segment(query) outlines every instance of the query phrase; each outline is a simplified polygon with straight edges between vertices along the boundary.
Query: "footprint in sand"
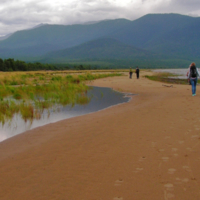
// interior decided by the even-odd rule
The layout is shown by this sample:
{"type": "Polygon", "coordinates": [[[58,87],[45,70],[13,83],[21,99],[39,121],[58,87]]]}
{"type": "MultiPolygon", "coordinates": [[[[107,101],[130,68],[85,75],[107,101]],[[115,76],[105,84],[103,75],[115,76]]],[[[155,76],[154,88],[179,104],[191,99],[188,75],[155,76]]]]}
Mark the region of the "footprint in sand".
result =
{"type": "Polygon", "coordinates": [[[177,152],[178,149],[176,148],[172,148],[172,152],[177,152]]]}
{"type": "Polygon", "coordinates": [[[137,171],[142,171],[144,169],[142,168],[136,168],[137,171]]]}
{"type": "Polygon", "coordinates": [[[143,168],[135,168],[137,169],[133,172],[137,173],[140,172],[144,170],[143,168]]]}
{"type": "Polygon", "coordinates": [[[112,200],[123,200],[123,197],[116,197],[112,200]]]}
{"type": "Polygon", "coordinates": [[[189,182],[189,179],[187,178],[176,178],[176,182],[177,180],[176,184],[180,184],[189,182]]]}
{"type": "Polygon", "coordinates": [[[182,182],[186,183],[190,181],[189,180],[188,178],[184,178],[183,177],[182,182]]]}
{"type": "Polygon", "coordinates": [[[162,160],[166,162],[169,160],[169,157],[162,157],[162,160]]]}
{"type": "Polygon", "coordinates": [[[174,194],[170,193],[169,193],[165,191],[165,199],[167,200],[171,198],[174,198],[176,196],[174,194]]]}
{"type": "Polygon", "coordinates": [[[173,184],[169,183],[167,184],[166,184],[163,186],[167,189],[173,188],[174,187],[173,184]]]}
{"type": "Polygon", "coordinates": [[[140,162],[142,162],[147,158],[144,156],[140,158],[139,161],[140,162]]]}
{"type": "Polygon", "coordinates": [[[117,186],[121,186],[122,182],[123,184],[123,179],[119,178],[121,179],[116,180],[114,185],[117,186]]]}
{"type": "Polygon", "coordinates": [[[174,174],[176,171],[176,169],[171,168],[169,169],[168,170],[168,174],[174,174]]]}
{"type": "Polygon", "coordinates": [[[195,135],[191,136],[191,139],[194,139],[199,138],[199,135],[195,135]]]}
{"type": "Polygon", "coordinates": [[[164,194],[164,199],[167,200],[171,198],[174,198],[176,196],[172,193],[174,189],[174,188],[173,184],[169,183],[164,185],[165,189],[164,194]]]}
{"type": "Polygon", "coordinates": [[[190,166],[183,166],[183,169],[188,172],[189,172],[193,171],[188,167],[190,166]]]}

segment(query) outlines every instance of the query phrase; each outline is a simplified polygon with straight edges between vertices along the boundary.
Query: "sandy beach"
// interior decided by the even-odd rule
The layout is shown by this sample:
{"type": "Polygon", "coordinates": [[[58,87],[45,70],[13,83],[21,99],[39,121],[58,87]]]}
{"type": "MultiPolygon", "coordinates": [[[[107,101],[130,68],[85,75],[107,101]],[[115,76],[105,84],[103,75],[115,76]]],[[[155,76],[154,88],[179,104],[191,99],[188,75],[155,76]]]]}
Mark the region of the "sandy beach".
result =
{"type": "Polygon", "coordinates": [[[6,200],[130,200],[200,200],[200,194],[200,112],[199,108],[200,102],[200,90],[197,86],[197,96],[192,97],[190,85],[173,85],[173,87],[165,87],[163,83],[151,81],[143,77],[143,75],[152,73],[147,71],[141,71],[141,79],[137,80],[134,75],[132,80],[128,78],[128,73],[120,77],[106,78],[93,81],[90,85],[106,87],[110,87],[118,91],[136,94],[130,102],[111,107],[98,112],[61,121],[37,128],[11,138],[0,143],[0,200],[6,200]]]}

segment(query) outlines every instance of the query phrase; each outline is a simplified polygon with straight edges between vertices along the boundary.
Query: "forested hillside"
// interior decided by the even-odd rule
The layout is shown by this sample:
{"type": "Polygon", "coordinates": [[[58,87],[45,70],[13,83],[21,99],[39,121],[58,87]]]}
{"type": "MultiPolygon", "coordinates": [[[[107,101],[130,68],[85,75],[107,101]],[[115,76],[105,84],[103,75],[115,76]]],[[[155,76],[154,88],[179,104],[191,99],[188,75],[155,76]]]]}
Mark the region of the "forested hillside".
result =
{"type": "Polygon", "coordinates": [[[150,14],[133,21],[121,19],[102,21],[94,24],[72,25],[43,25],[33,29],[15,32],[5,40],[0,41],[0,57],[4,59],[12,58],[32,62],[38,62],[60,64],[64,64],[68,63],[75,64],[81,64],[112,67],[116,68],[121,67],[128,67],[134,65],[139,65],[146,68],[151,67],[187,67],[192,60],[200,64],[199,53],[200,55],[200,18],[187,16],[176,14],[150,14]]]}

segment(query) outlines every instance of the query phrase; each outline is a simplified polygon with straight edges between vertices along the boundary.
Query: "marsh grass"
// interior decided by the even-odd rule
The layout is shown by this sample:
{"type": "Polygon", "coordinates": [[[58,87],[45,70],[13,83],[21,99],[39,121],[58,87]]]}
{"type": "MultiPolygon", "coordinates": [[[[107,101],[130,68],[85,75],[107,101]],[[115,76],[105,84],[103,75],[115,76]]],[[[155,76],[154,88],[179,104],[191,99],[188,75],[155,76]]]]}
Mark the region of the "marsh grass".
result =
{"type": "Polygon", "coordinates": [[[188,80],[186,79],[182,79],[174,78],[172,77],[176,77],[179,76],[171,73],[163,72],[165,73],[155,73],[154,75],[150,76],[146,75],[145,77],[149,79],[150,80],[162,82],[166,83],[175,84],[188,84],[188,80]]]}
{"type": "Polygon", "coordinates": [[[2,123],[3,124],[4,124],[6,120],[11,119],[14,115],[15,114],[19,112],[20,108],[15,102],[11,100],[12,101],[5,100],[7,101],[0,101],[0,120],[2,123]]]}
{"type": "Polygon", "coordinates": [[[86,73],[77,73],[77,71],[70,74],[69,75],[69,71],[61,71],[59,72],[6,72],[0,73],[0,121],[3,125],[6,120],[12,119],[15,114],[20,114],[22,118],[26,121],[28,120],[39,119],[41,118],[41,113],[46,109],[51,108],[56,105],[62,105],[64,106],[69,104],[73,105],[78,104],[87,104],[90,100],[87,96],[87,91],[89,88],[85,83],[86,81],[90,81],[101,78],[117,76],[123,75],[116,72],[101,71],[97,73],[97,71],[93,72],[84,71],[86,73]]]}
{"type": "Polygon", "coordinates": [[[25,104],[24,103],[20,104],[20,108],[19,106],[21,116],[23,120],[24,119],[25,121],[29,120],[33,120],[34,116],[34,107],[31,103],[25,104]]]}

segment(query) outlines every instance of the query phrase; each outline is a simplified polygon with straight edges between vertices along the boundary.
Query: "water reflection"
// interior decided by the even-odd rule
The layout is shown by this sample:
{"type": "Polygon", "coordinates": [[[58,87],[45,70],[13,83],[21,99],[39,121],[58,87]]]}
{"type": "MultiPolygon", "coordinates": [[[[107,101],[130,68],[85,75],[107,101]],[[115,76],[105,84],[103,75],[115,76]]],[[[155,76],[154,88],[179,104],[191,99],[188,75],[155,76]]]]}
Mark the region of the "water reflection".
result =
{"type": "Polygon", "coordinates": [[[46,124],[52,123],[65,119],[73,117],[82,115],[100,110],[104,109],[117,104],[128,102],[130,99],[130,97],[127,97],[126,94],[115,91],[110,88],[94,87],[91,88],[93,89],[88,90],[87,96],[91,99],[89,103],[85,105],[74,105],[73,107],[70,105],[64,106],[58,106],[48,110],[44,110],[40,119],[39,120],[35,119],[34,120],[25,122],[21,117],[19,114],[15,115],[11,121],[5,123],[4,126],[0,125],[0,141],[2,141],[17,134],[21,133],[34,128],[45,125],[46,124]]]}

